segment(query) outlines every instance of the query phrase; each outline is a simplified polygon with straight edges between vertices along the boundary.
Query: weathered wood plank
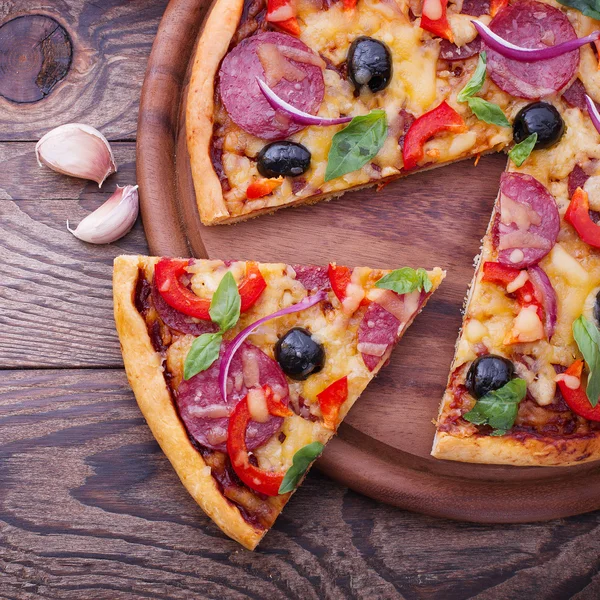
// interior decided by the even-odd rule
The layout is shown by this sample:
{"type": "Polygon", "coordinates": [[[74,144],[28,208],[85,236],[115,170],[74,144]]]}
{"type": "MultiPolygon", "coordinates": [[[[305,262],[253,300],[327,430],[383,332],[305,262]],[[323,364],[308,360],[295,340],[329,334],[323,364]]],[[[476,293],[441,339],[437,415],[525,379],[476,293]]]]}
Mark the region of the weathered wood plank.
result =
{"type": "Polygon", "coordinates": [[[71,366],[122,366],[122,361],[112,315],[112,260],[120,253],[147,253],[147,248],[140,221],[121,241],[105,246],[92,246],[77,239],[65,229],[67,218],[75,224],[104,201],[114,191],[116,184],[135,183],[134,144],[114,144],[116,157],[122,169],[106,181],[101,191],[95,184],[59,175],[36,164],[32,144],[0,144],[0,169],[9,175],[0,182],[0,260],[4,267],[0,297],[0,367],[71,366]],[[31,177],[22,177],[19,173],[32,173],[31,177]]]}
{"type": "Polygon", "coordinates": [[[110,139],[135,139],[139,97],[147,60],[157,27],[168,1],[160,0],[149,2],[142,0],[89,2],[80,0],[10,0],[0,3],[0,23],[24,14],[42,14],[50,16],[63,26],[70,36],[73,44],[73,59],[69,72],[42,101],[27,104],[11,102],[0,96],[0,140],[37,140],[50,128],[68,122],[83,122],[97,127],[110,139]]]}
{"type": "Polygon", "coordinates": [[[393,598],[422,599],[511,598],[591,600],[599,596],[600,513],[533,525],[485,526],[439,520],[401,511],[345,490],[314,471],[254,555],[226,538],[211,524],[184,490],[146,427],[120,369],[79,371],[5,371],[0,382],[0,560],[2,598],[104,599],[159,598],[393,598]]]}

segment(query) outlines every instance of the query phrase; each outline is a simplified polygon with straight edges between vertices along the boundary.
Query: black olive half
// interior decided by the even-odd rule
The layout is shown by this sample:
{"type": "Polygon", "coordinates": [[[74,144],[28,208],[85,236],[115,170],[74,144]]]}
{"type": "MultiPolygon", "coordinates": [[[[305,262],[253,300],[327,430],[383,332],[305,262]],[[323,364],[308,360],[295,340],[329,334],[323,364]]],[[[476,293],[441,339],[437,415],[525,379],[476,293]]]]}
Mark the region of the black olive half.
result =
{"type": "Polygon", "coordinates": [[[270,178],[282,176],[288,176],[292,177],[301,175],[307,171],[310,165],[311,159],[311,153],[306,147],[298,143],[287,141],[278,141],[269,144],[262,148],[257,157],[257,168],[260,174],[264,177],[270,178]]]}
{"type": "Polygon", "coordinates": [[[593,308],[593,316],[597,326],[600,327],[600,291],[599,291],[596,296],[596,297],[593,308]]]}
{"type": "Polygon", "coordinates": [[[466,381],[467,388],[471,394],[478,399],[484,396],[491,391],[497,390],[502,387],[512,379],[514,375],[514,366],[512,362],[500,356],[490,354],[484,356],[478,357],[471,365],[467,374],[466,381]]]}
{"type": "Polygon", "coordinates": [[[516,143],[520,143],[532,134],[536,132],[538,136],[534,149],[541,149],[548,148],[556,144],[563,136],[565,129],[564,122],[558,110],[551,104],[544,102],[536,102],[526,106],[519,111],[515,118],[513,125],[513,138],[516,143]]]}
{"type": "Polygon", "coordinates": [[[285,374],[291,378],[298,380],[303,380],[313,373],[320,371],[323,367],[325,360],[325,354],[323,346],[312,339],[310,332],[303,328],[296,327],[291,329],[277,341],[275,348],[275,357],[285,374]]]}
{"type": "Polygon", "coordinates": [[[389,85],[392,77],[392,60],[391,53],[387,45],[380,41],[366,36],[360,36],[353,41],[348,52],[347,63],[348,74],[353,84],[358,90],[365,85],[373,92],[381,91],[389,85]]]}

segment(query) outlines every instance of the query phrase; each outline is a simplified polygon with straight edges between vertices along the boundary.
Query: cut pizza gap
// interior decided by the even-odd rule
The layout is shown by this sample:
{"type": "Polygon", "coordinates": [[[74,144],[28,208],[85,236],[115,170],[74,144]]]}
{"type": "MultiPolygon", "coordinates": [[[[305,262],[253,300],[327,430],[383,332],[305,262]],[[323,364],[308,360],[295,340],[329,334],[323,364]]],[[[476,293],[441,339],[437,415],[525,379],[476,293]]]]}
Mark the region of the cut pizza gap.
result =
{"type": "Polygon", "coordinates": [[[270,527],[361,393],[389,358],[393,348],[446,275],[440,268],[429,271],[406,268],[390,271],[366,268],[349,268],[333,264],[326,267],[245,262],[124,256],[115,259],[114,272],[115,317],[127,375],[140,407],[154,435],[182,481],[195,500],[225,533],[252,550],[270,527]]]}

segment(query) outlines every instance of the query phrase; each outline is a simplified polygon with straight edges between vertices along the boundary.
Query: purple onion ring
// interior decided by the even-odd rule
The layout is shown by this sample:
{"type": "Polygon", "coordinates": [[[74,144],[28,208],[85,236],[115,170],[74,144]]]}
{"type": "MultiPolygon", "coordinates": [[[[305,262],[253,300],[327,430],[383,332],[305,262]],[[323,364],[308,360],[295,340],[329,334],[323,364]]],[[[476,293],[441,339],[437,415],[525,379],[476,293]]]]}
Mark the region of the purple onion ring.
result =
{"type": "Polygon", "coordinates": [[[294,313],[299,312],[319,303],[327,298],[327,292],[321,290],[315,294],[307,297],[301,301],[293,305],[266,316],[258,320],[247,327],[238,334],[229,345],[221,360],[219,375],[219,386],[223,398],[227,398],[227,379],[230,367],[234,354],[240,347],[245,340],[257,327],[266,322],[281,316],[294,313]]]}

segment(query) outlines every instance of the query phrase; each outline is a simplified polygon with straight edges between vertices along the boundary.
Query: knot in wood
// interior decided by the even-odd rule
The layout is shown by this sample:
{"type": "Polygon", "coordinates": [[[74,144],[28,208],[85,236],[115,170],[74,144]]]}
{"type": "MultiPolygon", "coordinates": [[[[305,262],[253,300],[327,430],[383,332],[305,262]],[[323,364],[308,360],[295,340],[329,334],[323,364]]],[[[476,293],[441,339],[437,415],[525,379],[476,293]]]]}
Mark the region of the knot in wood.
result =
{"type": "Polygon", "coordinates": [[[56,20],[43,15],[27,15],[14,18],[0,26],[0,96],[17,103],[27,103],[39,101],[49,94],[59,81],[65,77],[71,65],[73,51],[71,41],[67,32],[56,20]]]}

